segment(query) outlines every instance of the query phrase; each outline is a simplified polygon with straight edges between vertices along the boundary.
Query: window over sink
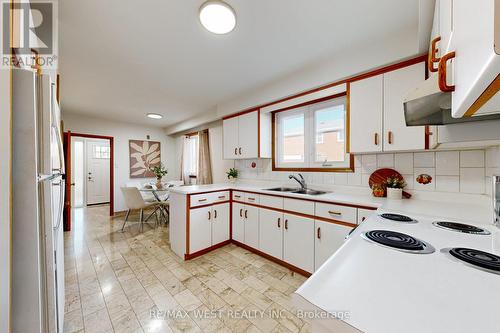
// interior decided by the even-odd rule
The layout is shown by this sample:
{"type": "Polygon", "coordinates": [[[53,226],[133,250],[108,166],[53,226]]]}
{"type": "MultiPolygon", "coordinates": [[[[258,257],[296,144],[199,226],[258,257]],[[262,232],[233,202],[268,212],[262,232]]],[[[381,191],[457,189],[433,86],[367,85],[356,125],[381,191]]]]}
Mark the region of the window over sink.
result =
{"type": "Polygon", "coordinates": [[[273,170],[292,171],[341,171],[349,172],[353,170],[352,158],[348,152],[349,118],[346,93],[335,96],[328,100],[278,111],[273,113],[274,123],[274,141],[273,170]]]}

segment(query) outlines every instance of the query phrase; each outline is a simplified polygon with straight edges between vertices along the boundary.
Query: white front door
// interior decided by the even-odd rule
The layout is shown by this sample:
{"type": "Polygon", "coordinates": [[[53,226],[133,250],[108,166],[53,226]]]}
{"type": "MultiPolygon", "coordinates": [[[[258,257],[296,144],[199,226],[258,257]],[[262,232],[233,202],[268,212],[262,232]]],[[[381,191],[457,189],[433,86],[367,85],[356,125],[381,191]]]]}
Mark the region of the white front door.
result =
{"type": "Polygon", "coordinates": [[[87,173],[86,177],[87,185],[87,205],[105,203],[109,203],[110,173],[110,149],[109,142],[103,140],[101,141],[89,141],[87,143],[87,173]]]}

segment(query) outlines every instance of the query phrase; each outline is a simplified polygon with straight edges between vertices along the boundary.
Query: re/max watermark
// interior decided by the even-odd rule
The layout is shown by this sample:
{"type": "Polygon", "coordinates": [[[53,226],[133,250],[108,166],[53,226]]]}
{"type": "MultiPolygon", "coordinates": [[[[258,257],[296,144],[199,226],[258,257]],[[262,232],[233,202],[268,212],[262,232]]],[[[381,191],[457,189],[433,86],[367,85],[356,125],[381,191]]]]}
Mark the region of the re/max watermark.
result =
{"type": "MultiPolygon", "coordinates": [[[[233,310],[229,309],[209,310],[194,310],[189,312],[184,310],[172,310],[150,309],[150,318],[158,320],[177,319],[181,319],[189,317],[199,319],[218,319],[222,318],[241,319],[264,319],[268,318],[275,319],[288,318],[291,314],[286,310],[233,310]]],[[[300,319],[331,319],[350,320],[350,311],[308,311],[298,310],[293,314],[300,319]]]]}

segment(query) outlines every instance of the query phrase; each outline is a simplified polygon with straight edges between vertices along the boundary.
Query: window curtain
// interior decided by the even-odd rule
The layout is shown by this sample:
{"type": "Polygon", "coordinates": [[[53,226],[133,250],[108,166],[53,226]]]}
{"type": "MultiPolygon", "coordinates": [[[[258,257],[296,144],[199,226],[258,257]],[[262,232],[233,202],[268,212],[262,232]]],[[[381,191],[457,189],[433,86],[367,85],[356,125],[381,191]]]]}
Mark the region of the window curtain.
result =
{"type": "Polygon", "coordinates": [[[208,130],[198,132],[199,141],[198,164],[197,184],[212,184],[212,174],[210,157],[209,140],[208,130]]]}
{"type": "Polygon", "coordinates": [[[185,185],[189,185],[190,184],[189,165],[189,160],[190,156],[189,151],[189,137],[185,136],[182,139],[182,146],[181,167],[181,181],[183,181],[185,185]]]}

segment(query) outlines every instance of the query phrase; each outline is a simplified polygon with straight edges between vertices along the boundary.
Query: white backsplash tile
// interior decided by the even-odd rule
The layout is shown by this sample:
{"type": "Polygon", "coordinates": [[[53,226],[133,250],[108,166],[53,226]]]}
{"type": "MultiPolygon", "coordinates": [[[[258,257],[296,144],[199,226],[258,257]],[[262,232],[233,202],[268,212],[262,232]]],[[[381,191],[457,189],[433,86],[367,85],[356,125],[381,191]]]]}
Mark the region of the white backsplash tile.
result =
{"type": "Polygon", "coordinates": [[[497,167],[500,168],[500,146],[496,147],[492,147],[487,149],[486,152],[486,167],[489,168],[493,168],[497,167]]]}
{"type": "Polygon", "coordinates": [[[473,193],[478,194],[485,193],[485,168],[460,168],[460,192],[467,193],[473,193]]]}
{"type": "Polygon", "coordinates": [[[420,153],[414,153],[414,167],[417,168],[431,168],[435,167],[435,153],[433,152],[424,152],[420,153]]]}
{"type": "Polygon", "coordinates": [[[375,154],[371,155],[362,155],[362,173],[366,173],[370,174],[375,171],[377,170],[377,155],[373,155],[375,154]]]}
{"type": "Polygon", "coordinates": [[[400,154],[395,154],[395,163],[394,167],[399,173],[404,174],[413,174],[414,163],[413,160],[413,153],[398,153],[400,154]]]}
{"type": "MultiPolygon", "coordinates": [[[[403,177],[406,183],[407,184],[405,188],[406,190],[410,190],[414,189],[414,175],[412,174],[402,174],[403,177]]],[[[413,170],[412,171],[413,173],[413,170]]]]}
{"type": "MultiPolygon", "coordinates": [[[[355,172],[351,173],[313,172],[302,172],[308,184],[330,186],[335,185],[368,187],[369,176],[377,169],[386,167],[393,168],[404,176],[407,185],[406,190],[473,193],[473,194],[491,194],[491,175],[500,173],[500,147],[493,147],[486,150],[456,151],[421,152],[357,155],[354,158],[355,172]],[[424,172],[434,178],[430,184],[423,185],[416,182],[416,177],[424,172]]],[[[289,174],[298,172],[272,171],[272,160],[268,159],[236,160],[235,165],[240,172],[240,179],[246,179],[271,180],[295,186],[296,182],[288,179],[289,174]],[[252,162],[256,162],[256,167],[252,168],[252,162]]]]}
{"type": "Polygon", "coordinates": [[[460,177],[458,176],[447,176],[437,175],[436,178],[436,191],[445,192],[459,192],[460,190],[460,177]]]}
{"type": "Polygon", "coordinates": [[[377,164],[378,168],[393,168],[394,166],[394,154],[380,154],[378,155],[377,156],[377,164]]]}
{"type": "Polygon", "coordinates": [[[460,166],[461,168],[468,167],[484,167],[485,165],[485,155],[484,150],[474,150],[470,151],[461,151],[460,154],[460,166]]]}
{"type": "Polygon", "coordinates": [[[348,183],[348,178],[347,173],[335,173],[335,179],[334,181],[336,185],[347,185],[348,183]]]}
{"type": "Polygon", "coordinates": [[[352,173],[348,173],[348,185],[355,186],[361,186],[362,182],[362,176],[361,172],[356,172],[352,173]]]}
{"type": "Polygon", "coordinates": [[[436,175],[451,176],[458,176],[460,173],[459,152],[455,151],[448,151],[444,152],[436,152],[436,175]]]}

